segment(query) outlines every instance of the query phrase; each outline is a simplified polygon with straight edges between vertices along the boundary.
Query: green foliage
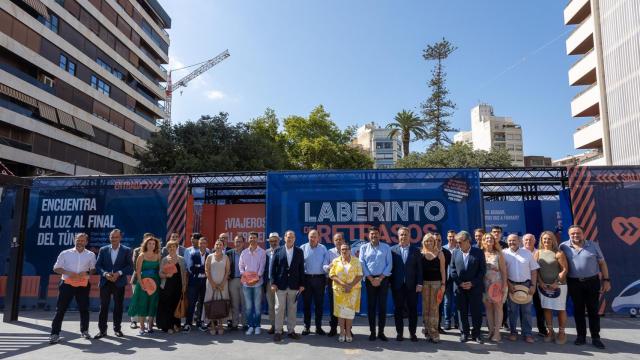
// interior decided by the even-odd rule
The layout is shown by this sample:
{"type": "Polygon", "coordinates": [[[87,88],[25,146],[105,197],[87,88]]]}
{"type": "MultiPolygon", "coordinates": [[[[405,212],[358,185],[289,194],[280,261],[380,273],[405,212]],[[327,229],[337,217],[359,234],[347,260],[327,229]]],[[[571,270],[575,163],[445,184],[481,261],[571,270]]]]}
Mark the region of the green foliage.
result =
{"type": "Polygon", "coordinates": [[[293,169],[367,169],[373,167],[373,161],[369,155],[351,145],[355,129],[351,128],[341,131],[331,119],[329,114],[321,104],[310,112],[309,117],[291,116],[284,119],[284,130],[282,135],[289,160],[293,169]]]}
{"type": "Polygon", "coordinates": [[[374,162],[368,155],[350,145],[354,132],[354,127],[343,131],[337,127],[323,107],[319,106],[307,117],[291,116],[284,120],[284,131],[280,132],[280,122],[274,110],[267,108],[264,114],[246,123],[229,124],[227,112],[212,116],[203,116],[198,120],[175,124],[162,123],[158,132],[154,133],[148,142],[146,151],[136,152],[135,156],[139,163],[138,169],[142,173],[207,172],[220,171],[269,170],[298,169],[354,169],[371,168],[374,162]]]}
{"type": "Polygon", "coordinates": [[[466,168],[489,167],[511,167],[511,158],[506,149],[494,149],[490,152],[482,150],[474,150],[470,144],[457,142],[447,147],[444,146],[431,148],[423,153],[412,153],[399,161],[397,166],[400,168],[466,168]]]}
{"type": "Polygon", "coordinates": [[[387,125],[387,129],[391,129],[390,136],[392,138],[400,132],[403,145],[403,151],[404,157],[409,156],[409,142],[421,139],[425,139],[428,134],[424,121],[419,118],[413,111],[403,110],[395,115],[394,122],[387,125]],[[414,137],[411,139],[412,133],[414,137]]]}
{"type": "Polygon", "coordinates": [[[447,133],[457,131],[456,129],[451,127],[449,118],[453,113],[456,108],[456,104],[448,98],[449,92],[446,86],[446,73],[444,70],[443,61],[447,59],[457,48],[444,38],[432,45],[428,45],[423,51],[423,58],[427,61],[436,61],[435,67],[432,71],[432,76],[428,85],[432,92],[430,96],[422,105],[422,113],[428,132],[426,138],[433,140],[431,148],[440,147],[446,144],[451,144],[452,142],[447,133]]]}

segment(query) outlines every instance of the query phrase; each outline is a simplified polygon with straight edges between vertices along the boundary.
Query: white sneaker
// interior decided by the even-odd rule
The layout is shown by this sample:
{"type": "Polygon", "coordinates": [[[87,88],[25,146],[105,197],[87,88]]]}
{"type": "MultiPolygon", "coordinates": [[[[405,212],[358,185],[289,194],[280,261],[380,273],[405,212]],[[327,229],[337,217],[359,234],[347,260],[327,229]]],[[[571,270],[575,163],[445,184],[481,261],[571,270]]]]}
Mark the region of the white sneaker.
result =
{"type": "Polygon", "coordinates": [[[254,328],[251,327],[250,326],[246,332],[246,335],[250,335],[254,334],[254,328]]]}
{"type": "Polygon", "coordinates": [[[261,331],[261,328],[260,327],[256,327],[254,330],[254,334],[256,335],[260,335],[261,331]]]}

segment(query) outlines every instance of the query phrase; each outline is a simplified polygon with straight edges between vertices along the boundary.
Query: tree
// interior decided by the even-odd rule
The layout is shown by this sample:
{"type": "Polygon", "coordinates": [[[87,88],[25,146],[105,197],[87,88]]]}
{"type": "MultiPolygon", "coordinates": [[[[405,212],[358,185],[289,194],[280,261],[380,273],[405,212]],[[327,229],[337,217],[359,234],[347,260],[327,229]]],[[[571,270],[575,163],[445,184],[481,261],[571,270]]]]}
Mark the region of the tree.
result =
{"type": "Polygon", "coordinates": [[[387,129],[392,129],[390,133],[390,137],[393,138],[400,132],[403,146],[403,151],[404,157],[409,156],[409,142],[426,138],[427,134],[424,121],[423,121],[411,111],[403,110],[395,115],[394,122],[387,125],[387,129]],[[412,133],[414,136],[413,140],[410,138],[412,133]]]}
{"type": "Polygon", "coordinates": [[[351,144],[354,134],[354,128],[341,131],[331,119],[329,114],[322,105],[318,105],[306,118],[301,116],[290,116],[284,119],[284,130],[282,135],[287,155],[293,169],[368,169],[373,167],[373,161],[370,156],[351,144]]]}
{"type": "Polygon", "coordinates": [[[505,148],[495,148],[491,151],[478,150],[474,150],[470,144],[457,142],[448,147],[436,147],[428,149],[425,153],[413,153],[399,161],[397,166],[401,168],[452,168],[497,167],[511,167],[511,157],[505,148]]]}
{"type": "Polygon", "coordinates": [[[448,119],[456,108],[456,104],[448,98],[449,91],[446,86],[446,74],[444,71],[443,61],[447,59],[457,48],[444,38],[432,45],[428,45],[423,51],[423,58],[427,61],[436,61],[435,67],[432,71],[432,76],[428,85],[432,92],[430,96],[422,105],[422,114],[428,130],[426,138],[433,140],[431,147],[441,147],[446,144],[451,144],[452,142],[447,133],[457,131],[457,129],[452,128],[448,119]]]}

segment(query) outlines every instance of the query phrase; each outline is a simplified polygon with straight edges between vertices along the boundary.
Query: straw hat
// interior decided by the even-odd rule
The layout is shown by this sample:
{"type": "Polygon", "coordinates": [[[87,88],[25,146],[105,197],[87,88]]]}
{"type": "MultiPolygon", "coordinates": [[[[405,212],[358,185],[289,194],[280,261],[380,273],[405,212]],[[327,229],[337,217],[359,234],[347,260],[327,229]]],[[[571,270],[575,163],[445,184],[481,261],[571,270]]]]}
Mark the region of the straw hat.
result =
{"type": "Polygon", "coordinates": [[[514,285],[513,288],[514,288],[514,292],[510,293],[509,296],[512,302],[516,303],[521,305],[526,304],[532,301],[532,296],[529,292],[529,288],[527,286],[521,285],[514,285]]]}

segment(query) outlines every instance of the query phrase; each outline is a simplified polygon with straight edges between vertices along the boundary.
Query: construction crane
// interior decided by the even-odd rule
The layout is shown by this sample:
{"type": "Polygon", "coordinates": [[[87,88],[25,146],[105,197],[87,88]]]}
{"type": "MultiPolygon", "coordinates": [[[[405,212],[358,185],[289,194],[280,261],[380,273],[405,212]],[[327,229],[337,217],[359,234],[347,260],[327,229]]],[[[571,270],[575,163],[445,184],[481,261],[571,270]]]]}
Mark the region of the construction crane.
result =
{"type": "MultiPolygon", "coordinates": [[[[166,97],[165,106],[165,120],[171,122],[171,111],[172,95],[174,91],[180,88],[186,87],[189,82],[204,73],[230,56],[229,51],[225,50],[217,56],[202,63],[202,65],[187,75],[176,82],[172,83],[171,72],[170,70],[167,79],[166,97]]],[[[195,64],[194,66],[199,64],[195,64]]]]}

